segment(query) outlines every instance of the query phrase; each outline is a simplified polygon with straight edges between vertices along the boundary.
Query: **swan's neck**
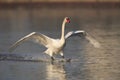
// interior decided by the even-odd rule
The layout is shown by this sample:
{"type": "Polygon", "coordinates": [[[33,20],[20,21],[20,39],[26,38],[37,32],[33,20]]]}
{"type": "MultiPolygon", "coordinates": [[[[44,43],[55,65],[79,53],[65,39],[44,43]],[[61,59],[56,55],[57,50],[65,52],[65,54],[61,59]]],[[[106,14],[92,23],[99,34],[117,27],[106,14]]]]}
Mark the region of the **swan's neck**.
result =
{"type": "Polygon", "coordinates": [[[62,28],[61,36],[61,40],[65,40],[64,34],[65,30],[65,23],[67,22],[63,21],[62,28]]]}

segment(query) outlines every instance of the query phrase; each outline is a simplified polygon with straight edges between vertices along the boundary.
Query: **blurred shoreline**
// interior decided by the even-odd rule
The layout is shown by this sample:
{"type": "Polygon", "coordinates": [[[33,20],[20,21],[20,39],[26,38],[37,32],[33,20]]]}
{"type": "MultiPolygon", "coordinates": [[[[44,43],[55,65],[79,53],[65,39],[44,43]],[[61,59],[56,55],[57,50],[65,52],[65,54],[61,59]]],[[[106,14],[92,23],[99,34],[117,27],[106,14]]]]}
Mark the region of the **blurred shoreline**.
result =
{"type": "Polygon", "coordinates": [[[65,1],[37,1],[39,2],[35,1],[36,2],[31,1],[27,2],[29,1],[25,1],[15,2],[16,1],[10,2],[4,2],[0,1],[0,8],[11,8],[22,7],[20,6],[24,7],[28,7],[32,8],[30,7],[34,8],[35,6],[35,8],[40,7],[38,8],[42,7],[46,7],[55,8],[55,7],[60,8],[65,8],[63,7],[68,8],[75,8],[79,7],[86,8],[120,8],[120,1],[69,1],[71,2],[65,1]]]}

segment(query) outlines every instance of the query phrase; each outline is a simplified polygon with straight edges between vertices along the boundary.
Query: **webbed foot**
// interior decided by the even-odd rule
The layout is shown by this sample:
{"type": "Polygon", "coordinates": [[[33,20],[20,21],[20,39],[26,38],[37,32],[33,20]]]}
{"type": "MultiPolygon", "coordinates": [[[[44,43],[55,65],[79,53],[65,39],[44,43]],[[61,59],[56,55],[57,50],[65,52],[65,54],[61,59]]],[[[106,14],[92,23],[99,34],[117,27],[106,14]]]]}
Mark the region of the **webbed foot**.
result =
{"type": "Polygon", "coordinates": [[[70,58],[65,60],[68,62],[71,62],[71,59],[70,58]]]}

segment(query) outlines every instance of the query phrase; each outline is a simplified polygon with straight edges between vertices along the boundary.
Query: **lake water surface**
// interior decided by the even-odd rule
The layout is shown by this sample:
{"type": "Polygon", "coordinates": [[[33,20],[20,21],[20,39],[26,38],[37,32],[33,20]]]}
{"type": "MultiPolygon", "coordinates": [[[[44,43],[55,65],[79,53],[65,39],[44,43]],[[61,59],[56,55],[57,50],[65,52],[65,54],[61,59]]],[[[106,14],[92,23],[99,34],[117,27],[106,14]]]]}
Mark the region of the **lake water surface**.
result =
{"type": "MultiPolygon", "coordinates": [[[[102,47],[98,49],[93,47],[90,43],[85,40],[78,37],[71,38],[67,40],[67,44],[64,51],[64,54],[66,58],[71,58],[73,61],[69,63],[67,62],[54,62],[56,63],[52,64],[49,62],[35,62],[17,61],[1,60],[0,63],[0,80],[120,80],[120,9],[118,8],[80,8],[82,7],[74,8],[52,8],[46,7],[42,8],[36,7],[38,8],[32,8],[18,7],[16,8],[10,8],[0,9],[0,54],[9,54],[24,55],[24,57],[30,57],[39,58],[50,59],[48,55],[41,53],[46,49],[42,46],[38,46],[40,45],[30,42],[27,42],[18,47],[17,48],[14,52],[10,53],[7,51],[10,46],[16,41],[22,37],[34,31],[39,32],[54,38],[58,38],[60,37],[62,21],[66,16],[70,17],[71,21],[71,23],[70,24],[66,24],[66,28],[65,33],[72,30],[77,30],[81,29],[86,31],[91,35],[98,41],[99,41],[102,47]]],[[[59,54],[58,56],[55,56],[60,58],[59,54]]]]}

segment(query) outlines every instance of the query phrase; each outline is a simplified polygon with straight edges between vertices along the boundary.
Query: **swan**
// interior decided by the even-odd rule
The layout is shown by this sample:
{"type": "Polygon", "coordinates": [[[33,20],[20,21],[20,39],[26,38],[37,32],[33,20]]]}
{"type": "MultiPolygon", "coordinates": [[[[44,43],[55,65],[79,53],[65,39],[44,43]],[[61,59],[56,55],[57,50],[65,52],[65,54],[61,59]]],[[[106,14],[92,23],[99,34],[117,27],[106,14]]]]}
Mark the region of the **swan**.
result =
{"type": "Polygon", "coordinates": [[[60,39],[54,39],[47,36],[43,34],[37,32],[33,32],[24,37],[20,39],[12,45],[9,49],[10,53],[11,52],[18,46],[22,43],[24,42],[32,39],[34,41],[46,47],[47,49],[42,53],[44,53],[48,54],[51,58],[51,60],[54,60],[55,59],[53,55],[58,54],[59,54],[63,57],[61,58],[64,58],[63,49],[65,47],[66,39],[70,38],[68,37],[77,36],[81,36],[79,37],[85,36],[85,37],[89,42],[93,44],[93,46],[98,47],[96,48],[100,47],[99,41],[98,43],[95,39],[94,39],[86,32],[83,30],[72,31],[68,32],[65,36],[64,34],[65,30],[65,25],[66,23],[70,23],[70,18],[66,17],[65,17],[62,24],[61,37],[60,39]]]}

